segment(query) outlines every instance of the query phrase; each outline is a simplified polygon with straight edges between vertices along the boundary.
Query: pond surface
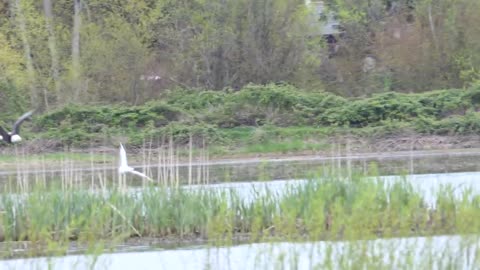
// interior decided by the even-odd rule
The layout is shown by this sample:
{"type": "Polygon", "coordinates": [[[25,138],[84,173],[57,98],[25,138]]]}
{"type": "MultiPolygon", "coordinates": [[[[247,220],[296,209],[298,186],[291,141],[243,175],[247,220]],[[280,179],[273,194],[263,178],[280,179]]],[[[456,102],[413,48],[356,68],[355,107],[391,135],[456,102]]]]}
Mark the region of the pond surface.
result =
{"type": "MultiPolygon", "coordinates": [[[[138,170],[145,172],[154,179],[164,178],[169,174],[175,174],[180,181],[186,183],[190,172],[194,182],[204,183],[233,182],[242,181],[284,179],[294,179],[307,178],[314,172],[318,172],[326,169],[344,171],[355,171],[365,173],[372,173],[379,175],[418,174],[459,172],[469,172],[480,171],[480,149],[468,149],[466,150],[456,150],[434,151],[360,154],[348,156],[329,157],[317,156],[294,157],[263,160],[257,159],[213,161],[206,164],[194,164],[190,165],[180,163],[176,166],[163,165],[139,166],[138,170]],[[377,168],[373,173],[370,166],[376,164],[377,168]]],[[[95,165],[90,168],[84,164],[79,165],[72,162],[58,163],[59,169],[40,170],[28,168],[28,164],[20,164],[18,170],[0,170],[0,185],[20,179],[32,182],[44,179],[56,181],[63,179],[69,179],[73,181],[98,182],[99,177],[111,181],[117,181],[117,168],[111,165],[95,165]]],[[[128,183],[134,186],[143,184],[137,177],[129,177],[128,183]]]]}
{"type": "Polygon", "coordinates": [[[437,236],[429,238],[421,237],[384,239],[356,241],[295,243],[291,242],[267,243],[259,243],[217,248],[195,247],[187,249],[167,250],[105,254],[96,257],[81,255],[47,258],[20,259],[0,261],[0,269],[109,269],[127,270],[134,269],[146,270],[151,269],[229,269],[234,270],[263,269],[353,269],[380,269],[478,269],[480,266],[478,257],[480,241],[479,236],[437,236]]]}
{"type": "MultiPolygon", "coordinates": [[[[370,177],[384,183],[386,188],[398,181],[405,181],[411,184],[414,190],[423,195],[425,202],[433,208],[438,194],[448,188],[451,188],[455,197],[460,200],[466,193],[471,198],[476,195],[480,195],[480,172],[463,172],[461,173],[425,174],[419,174],[400,176],[388,176],[370,177]]],[[[288,193],[292,188],[307,184],[310,181],[316,180],[298,179],[291,179],[287,180],[279,179],[281,180],[265,181],[239,182],[221,183],[205,185],[199,185],[185,186],[183,187],[190,190],[205,189],[213,189],[219,191],[226,191],[227,196],[230,190],[247,202],[251,202],[260,196],[267,194],[280,197],[288,193]]],[[[142,189],[132,189],[137,191],[142,189]]]]}

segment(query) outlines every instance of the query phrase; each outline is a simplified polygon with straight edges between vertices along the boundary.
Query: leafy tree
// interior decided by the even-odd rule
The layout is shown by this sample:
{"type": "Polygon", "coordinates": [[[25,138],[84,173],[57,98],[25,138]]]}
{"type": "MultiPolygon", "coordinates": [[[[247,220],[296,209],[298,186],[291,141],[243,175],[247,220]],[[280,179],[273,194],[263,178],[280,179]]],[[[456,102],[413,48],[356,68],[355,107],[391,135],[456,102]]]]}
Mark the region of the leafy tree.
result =
{"type": "Polygon", "coordinates": [[[28,79],[25,73],[25,68],[24,60],[21,54],[14,50],[2,33],[0,33],[0,108],[2,108],[2,114],[6,117],[13,117],[18,113],[25,109],[27,93],[28,93],[28,79]]]}
{"type": "Polygon", "coordinates": [[[322,50],[320,41],[311,37],[313,30],[307,15],[308,11],[302,1],[280,0],[263,0],[259,1],[249,0],[227,0],[223,1],[185,1],[184,5],[175,5],[171,2],[166,4],[163,9],[163,18],[157,26],[158,32],[158,48],[169,52],[169,61],[174,69],[173,73],[178,76],[178,80],[189,86],[217,89],[228,87],[238,88],[250,82],[259,83],[266,83],[272,81],[287,81],[300,83],[305,78],[305,74],[313,77],[316,71],[322,50]]]}
{"type": "Polygon", "coordinates": [[[139,79],[144,69],[149,53],[146,47],[136,33],[134,28],[118,16],[112,15],[104,19],[102,26],[92,23],[85,26],[83,30],[82,61],[82,65],[83,69],[82,73],[88,82],[86,86],[88,95],[84,99],[84,101],[98,101],[111,102],[130,101],[133,103],[143,102],[148,98],[142,95],[143,88],[139,79]]]}

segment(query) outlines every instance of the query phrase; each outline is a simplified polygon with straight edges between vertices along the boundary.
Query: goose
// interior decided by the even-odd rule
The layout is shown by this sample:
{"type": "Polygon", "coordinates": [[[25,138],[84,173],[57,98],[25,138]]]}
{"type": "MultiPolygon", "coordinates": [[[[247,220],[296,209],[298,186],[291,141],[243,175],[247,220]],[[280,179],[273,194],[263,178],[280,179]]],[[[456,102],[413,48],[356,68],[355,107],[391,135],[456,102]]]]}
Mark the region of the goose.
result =
{"type": "Polygon", "coordinates": [[[153,182],[153,180],[151,178],[144,174],[140,172],[134,170],[134,168],[129,166],[127,162],[126,152],[122,144],[120,142],[120,161],[119,168],[118,170],[120,175],[124,175],[127,173],[131,173],[147,179],[148,180],[153,182]]]}
{"type": "Polygon", "coordinates": [[[11,144],[16,143],[22,141],[22,139],[19,134],[20,130],[20,126],[22,123],[24,121],[28,118],[33,114],[34,110],[33,110],[24,114],[19,118],[17,120],[14,124],[11,132],[7,132],[4,128],[0,126],[0,140],[2,140],[6,142],[11,144]]]}

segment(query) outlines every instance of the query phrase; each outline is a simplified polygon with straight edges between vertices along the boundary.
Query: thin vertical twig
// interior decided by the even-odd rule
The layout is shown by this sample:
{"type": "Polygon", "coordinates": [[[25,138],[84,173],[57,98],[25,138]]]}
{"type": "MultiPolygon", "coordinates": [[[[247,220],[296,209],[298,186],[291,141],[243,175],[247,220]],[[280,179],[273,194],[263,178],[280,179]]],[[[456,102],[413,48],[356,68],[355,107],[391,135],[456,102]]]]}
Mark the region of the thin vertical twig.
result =
{"type": "Polygon", "coordinates": [[[61,183],[62,191],[65,192],[65,173],[66,175],[65,169],[66,171],[64,158],[63,156],[61,159],[61,174],[60,172],[61,178],[61,183]]]}
{"type": "Polygon", "coordinates": [[[180,177],[179,176],[179,150],[177,147],[176,151],[175,162],[175,187],[178,188],[179,186],[180,177]]]}
{"type": "Polygon", "coordinates": [[[93,153],[94,152],[90,151],[90,155],[91,171],[91,190],[93,191],[95,190],[94,177],[95,179],[94,170],[94,162],[93,153]]]}
{"type": "MultiPolygon", "coordinates": [[[[143,166],[141,167],[145,168],[146,160],[146,147],[145,138],[143,139],[142,148],[142,164],[143,166]]],[[[142,187],[145,188],[147,183],[145,182],[148,181],[144,178],[142,178],[142,187]]],[[[146,171],[144,168],[143,172],[146,173],[146,171]]]]}
{"type": "Polygon", "coordinates": [[[169,150],[165,148],[166,143],[165,139],[166,141],[165,137],[163,137],[162,142],[162,155],[163,163],[162,167],[163,175],[163,184],[166,185],[168,184],[168,170],[167,172],[168,167],[167,155],[167,150],[169,150]]]}
{"type": "Polygon", "coordinates": [[[205,143],[205,139],[203,136],[202,143],[202,157],[203,163],[202,161],[203,170],[202,168],[203,173],[202,177],[203,181],[202,180],[203,184],[206,184],[206,156],[205,143]]]}
{"type": "Polygon", "coordinates": [[[192,167],[193,149],[193,137],[191,133],[190,132],[189,139],[189,157],[188,174],[188,185],[191,185],[192,183],[192,167]]]}
{"type": "Polygon", "coordinates": [[[196,166],[197,168],[196,183],[197,185],[202,183],[201,182],[202,178],[201,179],[202,173],[202,155],[200,151],[200,157],[199,155],[198,161],[196,166]]]}
{"type": "Polygon", "coordinates": [[[80,0],[74,0],[74,16],[73,20],[72,43],[72,69],[73,73],[74,93],[74,99],[76,102],[80,94],[81,90],[80,79],[81,66],[80,59],[80,34],[81,26],[82,22],[81,17],[82,4],[80,0]]]}
{"type": "Polygon", "coordinates": [[[413,157],[414,141],[414,137],[413,139],[411,135],[410,149],[409,158],[409,172],[410,174],[414,174],[414,168],[413,157]]]}
{"type": "Polygon", "coordinates": [[[438,50],[438,41],[436,33],[435,26],[432,13],[432,6],[431,2],[428,6],[428,16],[429,24],[432,35],[433,41],[436,50],[437,48],[438,50]]]}
{"type": "Polygon", "coordinates": [[[45,159],[44,155],[42,155],[42,173],[43,187],[46,188],[46,177],[47,179],[46,174],[45,159]]]}
{"type": "Polygon", "coordinates": [[[174,150],[173,137],[171,134],[169,141],[169,186],[171,187],[173,186],[174,176],[174,172],[173,168],[174,164],[174,156],[173,158],[174,152],[173,152],[174,150]]]}
{"type": "Polygon", "coordinates": [[[330,154],[331,155],[330,160],[330,165],[332,173],[334,173],[335,169],[336,159],[335,161],[335,156],[336,142],[334,142],[331,147],[330,154]]]}
{"type": "Polygon", "coordinates": [[[157,149],[157,156],[158,154],[157,161],[157,182],[158,186],[160,184],[160,180],[162,175],[162,168],[161,170],[162,162],[162,152],[161,154],[162,149],[160,145],[157,149]]]}
{"type": "Polygon", "coordinates": [[[348,179],[351,179],[352,177],[352,164],[350,149],[350,139],[351,138],[347,137],[346,146],[347,165],[347,169],[348,179]]]}
{"type": "Polygon", "coordinates": [[[209,158],[209,153],[207,148],[206,150],[206,162],[205,166],[206,170],[206,182],[208,185],[210,181],[209,178],[210,173],[209,158]]]}
{"type": "Polygon", "coordinates": [[[147,161],[145,173],[148,176],[152,176],[151,162],[152,160],[152,151],[153,153],[152,146],[153,142],[152,141],[152,137],[151,139],[150,137],[149,146],[147,150],[147,161]]]}

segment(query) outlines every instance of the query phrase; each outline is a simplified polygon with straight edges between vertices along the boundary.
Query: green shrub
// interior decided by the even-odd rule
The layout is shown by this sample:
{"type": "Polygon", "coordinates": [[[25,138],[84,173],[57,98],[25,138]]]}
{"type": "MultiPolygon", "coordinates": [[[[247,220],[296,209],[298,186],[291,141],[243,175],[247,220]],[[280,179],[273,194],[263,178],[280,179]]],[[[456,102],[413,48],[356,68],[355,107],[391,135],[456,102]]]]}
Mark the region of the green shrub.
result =
{"type": "Polygon", "coordinates": [[[246,127],[259,128],[266,127],[267,129],[258,131],[243,142],[259,139],[264,140],[280,137],[269,131],[268,127],[296,128],[307,127],[343,129],[347,128],[363,128],[366,134],[393,134],[401,129],[411,129],[422,134],[470,134],[479,131],[478,116],[476,111],[480,110],[480,89],[455,89],[434,91],[418,94],[410,94],[390,92],[375,95],[369,98],[349,99],[323,92],[308,92],[286,84],[268,84],[266,85],[248,85],[237,91],[230,90],[214,91],[191,89],[177,89],[165,93],[161,100],[154,100],[139,106],[114,105],[110,106],[89,106],[69,105],[38,117],[35,128],[45,138],[60,138],[62,143],[72,144],[76,142],[80,145],[82,140],[103,139],[107,133],[111,136],[120,135],[128,137],[131,143],[140,144],[146,139],[164,138],[173,135],[177,143],[186,143],[191,134],[197,145],[205,139],[209,143],[225,143],[232,142],[230,136],[221,129],[246,127]]]}
{"type": "Polygon", "coordinates": [[[415,130],[420,133],[429,134],[444,135],[467,134],[478,134],[480,131],[480,113],[476,112],[468,111],[464,116],[458,115],[451,116],[443,119],[438,120],[430,118],[420,118],[415,121],[415,130]]]}

